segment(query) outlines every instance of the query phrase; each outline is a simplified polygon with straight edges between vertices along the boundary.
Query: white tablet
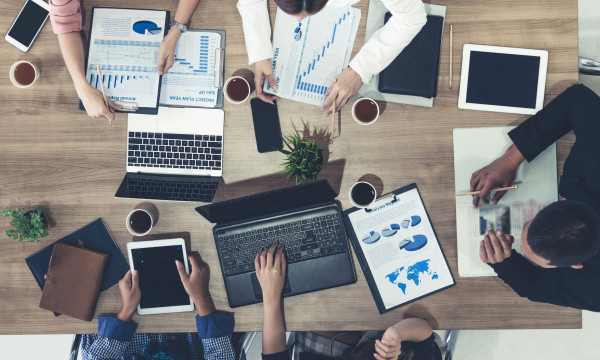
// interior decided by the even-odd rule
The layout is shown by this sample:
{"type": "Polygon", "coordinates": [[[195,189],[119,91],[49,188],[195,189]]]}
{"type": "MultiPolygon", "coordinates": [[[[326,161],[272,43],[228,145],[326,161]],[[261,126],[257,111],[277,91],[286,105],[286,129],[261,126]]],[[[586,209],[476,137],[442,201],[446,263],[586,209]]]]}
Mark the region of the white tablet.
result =
{"type": "Polygon", "coordinates": [[[462,109],[468,109],[533,115],[542,109],[543,105],[548,59],[548,52],[544,50],[538,50],[470,44],[465,44],[463,48],[463,56],[458,107],[462,109]]]}
{"type": "Polygon", "coordinates": [[[131,242],[127,244],[131,271],[138,270],[139,282],[141,293],[141,300],[138,306],[138,314],[143,315],[190,311],[194,310],[194,303],[183,287],[176,265],[175,260],[179,260],[184,264],[186,273],[190,274],[184,240],[182,238],[172,239],[147,241],[131,242]]]}

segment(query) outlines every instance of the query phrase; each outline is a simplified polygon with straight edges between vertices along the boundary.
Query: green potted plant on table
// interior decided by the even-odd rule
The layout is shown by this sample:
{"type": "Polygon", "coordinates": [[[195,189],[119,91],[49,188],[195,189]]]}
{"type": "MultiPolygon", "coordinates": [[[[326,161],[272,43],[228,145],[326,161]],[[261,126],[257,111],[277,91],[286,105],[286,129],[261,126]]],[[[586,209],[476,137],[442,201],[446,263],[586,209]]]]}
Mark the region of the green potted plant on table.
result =
{"type": "Polygon", "coordinates": [[[305,181],[316,181],[318,173],[321,171],[323,163],[323,157],[321,149],[312,141],[302,141],[296,134],[292,134],[289,138],[283,138],[287,149],[278,150],[286,156],[286,160],[283,164],[285,167],[282,173],[287,175],[289,183],[294,179],[297,185],[305,181]]]}
{"type": "Polygon", "coordinates": [[[12,238],[21,241],[33,242],[49,235],[47,231],[49,223],[47,215],[43,212],[44,206],[40,205],[31,210],[26,212],[23,208],[16,209],[12,206],[4,208],[3,217],[11,216],[13,218],[10,223],[15,229],[5,231],[6,235],[12,238]]]}

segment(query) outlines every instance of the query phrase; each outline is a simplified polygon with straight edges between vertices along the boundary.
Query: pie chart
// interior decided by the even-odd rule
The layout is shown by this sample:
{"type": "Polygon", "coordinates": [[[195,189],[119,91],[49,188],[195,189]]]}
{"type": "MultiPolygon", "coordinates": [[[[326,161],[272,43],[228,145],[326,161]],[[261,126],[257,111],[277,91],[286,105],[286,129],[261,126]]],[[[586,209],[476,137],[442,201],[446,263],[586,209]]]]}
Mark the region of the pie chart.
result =
{"type": "Polygon", "coordinates": [[[417,215],[413,215],[412,217],[411,215],[411,227],[413,227],[417,225],[421,222],[421,217],[417,215]]]}
{"type": "Polygon", "coordinates": [[[390,229],[395,230],[400,230],[401,226],[398,224],[391,224],[390,227],[390,229]]]}
{"type": "Polygon", "coordinates": [[[424,235],[414,235],[413,238],[413,242],[407,245],[407,246],[403,248],[408,251],[416,251],[424,247],[427,243],[427,237],[424,235]]]}
{"type": "Polygon", "coordinates": [[[134,23],[132,28],[134,32],[138,33],[143,35],[146,34],[146,30],[148,30],[149,34],[155,35],[161,31],[162,29],[157,26],[157,24],[151,21],[146,20],[142,20],[134,23]]]}
{"type": "Polygon", "coordinates": [[[377,242],[380,238],[380,234],[376,232],[372,231],[369,232],[369,233],[363,236],[362,241],[367,244],[371,244],[377,242]]]}
{"type": "Polygon", "coordinates": [[[401,227],[404,228],[408,228],[410,224],[410,220],[408,219],[406,219],[401,222],[401,227]]]}
{"type": "Polygon", "coordinates": [[[396,234],[397,232],[398,231],[394,229],[390,229],[386,228],[381,231],[381,235],[385,237],[390,237],[396,234]]]}

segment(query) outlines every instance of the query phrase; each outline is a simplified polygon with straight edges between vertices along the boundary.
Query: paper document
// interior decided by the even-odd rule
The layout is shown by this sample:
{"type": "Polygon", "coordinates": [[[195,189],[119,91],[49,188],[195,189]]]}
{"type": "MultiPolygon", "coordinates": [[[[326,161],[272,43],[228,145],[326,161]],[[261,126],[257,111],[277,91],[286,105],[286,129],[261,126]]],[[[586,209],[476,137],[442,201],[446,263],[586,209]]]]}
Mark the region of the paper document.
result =
{"type": "Polygon", "coordinates": [[[164,27],[167,15],[166,11],[95,8],[93,13],[88,64],[86,71],[86,77],[91,85],[97,89],[102,90],[96,66],[100,65],[104,87],[109,98],[114,101],[127,101],[137,103],[137,107],[157,107],[159,84],[159,74],[157,73],[158,51],[165,32],[164,27]]]}
{"type": "Polygon", "coordinates": [[[175,52],[175,64],[163,77],[160,98],[160,105],[215,107],[217,102],[219,81],[221,74],[221,34],[213,32],[188,31],[180,35],[175,52]]]}
{"type": "Polygon", "coordinates": [[[342,7],[328,6],[324,10],[306,18],[300,23],[292,16],[287,14],[278,8],[273,39],[274,56],[273,60],[274,74],[279,89],[275,92],[266,81],[264,91],[285,98],[320,106],[326,98],[325,94],[337,75],[348,66],[361,16],[361,10],[349,7],[342,7]]]}
{"type": "Polygon", "coordinates": [[[386,310],[411,301],[452,285],[454,281],[419,194],[416,187],[403,193],[396,195],[396,201],[380,204],[376,203],[369,212],[362,209],[351,213],[348,216],[376,285],[386,310]]]}
{"type": "MultiPolygon", "coordinates": [[[[457,242],[459,275],[463,277],[474,276],[495,276],[493,269],[481,261],[479,255],[479,248],[488,228],[501,230],[514,236],[515,240],[514,249],[520,251],[521,234],[524,224],[536,215],[539,211],[558,198],[557,182],[556,145],[552,144],[531,162],[524,161],[517,171],[515,183],[519,188],[507,191],[497,205],[480,203],[477,209],[472,209],[472,196],[456,197],[457,242]]],[[[487,127],[483,128],[469,128],[453,129],[455,179],[455,193],[461,193],[470,191],[470,180],[473,173],[489,164],[503,154],[512,143],[507,133],[515,127],[487,127]]]]}

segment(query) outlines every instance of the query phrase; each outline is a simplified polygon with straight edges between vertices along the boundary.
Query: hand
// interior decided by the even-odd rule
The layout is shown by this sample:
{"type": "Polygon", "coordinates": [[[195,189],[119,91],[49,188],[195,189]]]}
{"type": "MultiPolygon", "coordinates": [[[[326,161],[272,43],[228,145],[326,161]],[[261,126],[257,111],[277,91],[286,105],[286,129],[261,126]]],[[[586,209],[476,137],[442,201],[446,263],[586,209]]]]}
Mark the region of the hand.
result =
{"type": "Polygon", "coordinates": [[[175,51],[178,39],[181,33],[179,29],[175,28],[171,28],[167,35],[166,35],[161,43],[159,50],[158,71],[159,75],[164,75],[174,64],[175,51]]]}
{"type": "Polygon", "coordinates": [[[180,261],[176,260],[176,266],[185,290],[192,299],[198,309],[198,313],[201,317],[216,312],[214,304],[210,295],[208,286],[210,277],[210,270],[207,264],[200,259],[198,260],[194,257],[190,255],[188,258],[191,269],[189,277],[185,272],[185,268],[180,261]]]}
{"type": "Polygon", "coordinates": [[[263,86],[266,78],[273,89],[277,90],[278,88],[277,83],[273,75],[273,68],[271,59],[264,59],[266,60],[257,61],[255,64],[255,69],[254,80],[257,97],[266,102],[273,104],[274,99],[275,100],[280,98],[275,95],[265,94],[263,91],[263,86]]]}
{"type": "Polygon", "coordinates": [[[286,276],[286,260],[283,253],[284,246],[280,245],[278,250],[277,247],[278,243],[276,242],[267,249],[261,249],[255,258],[255,263],[256,275],[261,286],[263,297],[263,301],[266,303],[279,303],[284,285],[286,276]]]}
{"type": "Polygon", "coordinates": [[[501,231],[497,231],[495,234],[493,229],[488,229],[488,233],[481,242],[479,252],[481,260],[485,263],[494,264],[502,262],[505,259],[511,256],[512,252],[512,245],[514,242],[514,236],[507,234],[505,234],[501,231]]]}
{"type": "Polygon", "coordinates": [[[133,276],[130,269],[118,283],[119,288],[122,299],[122,305],[121,309],[117,315],[117,318],[128,323],[133,316],[140,301],[141,297],[141,292],[139,286],[138,270],[134,270],[133,276]]]}
{"type": "MultiPolygon", "coordinates": [[[[470,185],[470,191],[482,191],[477,195],[473,195],[473,206],[476,208],[480,200],[485,204],[489,204],[488,196],[492,189],[499,187],[506,187],[511,186],[515,178],[518,167],[524,159],[516,146],[512,145],[503,155],[485,167],[472,174],[470,185]]],[[[492,201],[495,205],[503,197],[506,191],[499,191],[493,196],[492,201]]]]}
{"type": "Polygon", "coordinates": [[[94,88],[88,84],[87,84],[77,91],[80,98],[89,116],[96,118],[100,117],[104,117],[112,123],[115,117],[114,110],[121,109],[123,106],[114,104],[109,98],[108,101],[108,108],[104,102],[104,98],[102,92],[94,88]]]}
{"type": "Polygon", "coordinates": [[[330,86],[325,94],[327,98],[321,107],[322,110],[326,110],[326,115],[331,115],[333,111],[332,105],[335,100],[335,112],[339,111],[347,102],[349,98],[355,95],[358,91],[362,84],[362,80],[359,74],[354,71],[351,67],[347,67],[342,73],[337,76],[336,80],[330,86]]]}
{"type": "Polygon", "coordinates": [[[376,353],[374,353],[375,360],[396,360],[401,353],[401,339],[400,335],[394,326],[390,326],[385,332],[381,340],[375,340],[375,347],[376,353]]]}

